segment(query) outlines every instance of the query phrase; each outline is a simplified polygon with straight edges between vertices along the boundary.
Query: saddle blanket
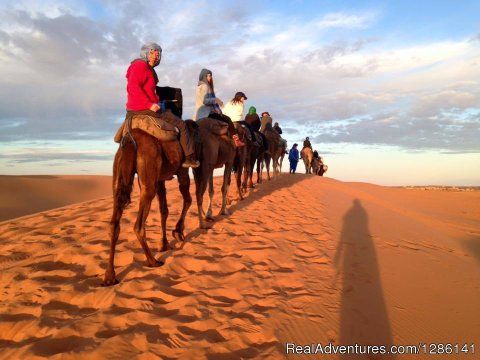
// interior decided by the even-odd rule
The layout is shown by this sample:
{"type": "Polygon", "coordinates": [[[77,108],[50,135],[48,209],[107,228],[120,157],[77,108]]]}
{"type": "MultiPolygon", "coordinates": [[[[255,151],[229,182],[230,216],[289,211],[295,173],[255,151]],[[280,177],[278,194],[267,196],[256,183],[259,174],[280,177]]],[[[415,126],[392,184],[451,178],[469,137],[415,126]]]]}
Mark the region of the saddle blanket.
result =
{"type": "MultiPolygon", "coordinates": [[[[179,131],[176,127],[163,120],[162,119],[147,115],[134,115],[132,119],[131,129],[139,129],[145,132],[161,141],[170,141],[178,139],[178,135],[179,131]]],[[[128,130],[125,121],[118,130],[114,138],[114,142],[120,143],[123,137],[128,135],[128,130]]]]}
{"type": "Polygon", "coordinates": [[[227,135],[228,129],[228,124],[220,120],[215,119],[207,117],[197,120],[196,122],[199,126],[199,127],[207,130],[216,135],[223,136],[223,135],[227,135]]]}

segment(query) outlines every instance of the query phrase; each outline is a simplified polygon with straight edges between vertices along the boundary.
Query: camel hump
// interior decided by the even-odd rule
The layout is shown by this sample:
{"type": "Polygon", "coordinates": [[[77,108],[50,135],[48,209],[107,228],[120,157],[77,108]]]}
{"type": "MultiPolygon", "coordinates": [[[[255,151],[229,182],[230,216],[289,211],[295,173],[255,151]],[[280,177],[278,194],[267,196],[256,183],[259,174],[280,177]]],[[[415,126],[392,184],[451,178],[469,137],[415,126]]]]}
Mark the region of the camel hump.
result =
{"type": "Polygon", "coordinates": [[[227,135],[228,129],[228,124],[220,120],[215,119],[207,117],[197,120],[197,124],[198,124],[200,128],[208,131],[213,134],[221,136],[226,135],[227,135]]]}

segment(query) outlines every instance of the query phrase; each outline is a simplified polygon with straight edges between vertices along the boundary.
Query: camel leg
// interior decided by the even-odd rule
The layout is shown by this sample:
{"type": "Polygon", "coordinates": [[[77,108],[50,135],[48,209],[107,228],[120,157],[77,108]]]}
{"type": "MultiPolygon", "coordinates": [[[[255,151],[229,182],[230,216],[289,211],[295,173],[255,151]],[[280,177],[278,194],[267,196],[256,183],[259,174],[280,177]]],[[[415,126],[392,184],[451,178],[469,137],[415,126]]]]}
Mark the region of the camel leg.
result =
{"type": "Polygon", "coordinates": [[[156,260],[153,256],[150,250],[146,241],[146,221],[151,207],[151,203],[155,195],[155,186],[153,182],[149,184],[145,184],[141,187],[140,202],[139,209],[136,222],[134,228],[135,233],[144,251],[147,260],[148,266],[153,267],[157,267],[163,265],[163,263],[156,260]]]}
{"type": "Polygon", "coordinates": [[[271,180],[270,171],[270,162],[271,158],[270,156],[266,156],[265,161],[266,165],[267,177],[268,180],[271,180]]]}
{"type": "Polygon", "coordinates": [[[262,182],[262,176],[264,163],[264,156],[262,155],[258,157],[257,162],[257,184],[263,183],[262,182]]]}
{"type": "Polygon", "coordinates": [[[199,221],[199,226],[201,229],[205,229],[209,228],[205,220],[205,214],[203,208],[203,197],[209,180],[210,172],[206,165],[202,164],[200,168],[194,170],[194,177],[196,185],[196,193],[197,205],[199,221]]]}
{"type": "Polygon", "coordinates": [[[135,162],[134,153],[130,154],[127,150],[134,150],[127,147],[133,145],[127,145],[126,149],[120,150],[116,154],[114,162],[113,187],[113,212],[110,224],[110,254],[102,286],[110,286],[118,283],[114,269],[114,260],[115,250],[120,231],[120,220],[122,216],[124,208],[130,203],[130,196],[132,189],[135,170],[135,162]]]}
{"type": "Polygon", "coordinates": [[[165,181],[158,181],[158,187],[157,192],[161,216],[162,238],[162,246],[159,251],[162,252],[172,249],[169,245],[166,232],[167,226],[166,224],[169,213],[166,194],[165,181]]]}
{"type": "Polygon", "coordinates": [[[224,178],[223,177],[222,192],[222,202],[221,209],[219,213],[219,215],[230,215],[230,213],[227,208],[227,200],[231,178],[231,173],[233,164],[231,162],[227,162],[225,165],[224,178]]]}
{"type": "Polygon", "coordinates": [[[241,158],[239,162],[236,174],[236,180],[237,190],[239,197],[240,200],[243,200],[244,198],[242,191],[242,183],[241,185],[242,180],[242,176],[244,163],[244,159],[241,158]]]}
{"type": "Polygon", "coordinates": [[[247,191],[247,185],[249,177],[250,171],[250,159],[248,155],[247,156],[246,160],[245,158],[244,169],[244,173],[242,185],[242,190],[245,194],[247,191]]]}
{"type": "Polygon", "coordinates": [[[254,188],[253,179],[253,175],[255,163],[255,158],[256,160],[257,156],[251,156],[250,163],[249,161],[248,167],[249,165],[248,183],[248,188],[254,188]]]}
{"type": "Polygon", "coordinates": [[[115,274],[114,267],[114,259],[116,243],[117,243],[120,231],[120,220],[122,216],[123,212],[123,207],[118,203],[118,199],[114,196],[114,206],[112,218],[110,224],[110,240],[111,238],[110,247],[110,252],[109,259],[107,267],[102,285],[107,286],[116,285],[118,281],[115,274]]]}
{"type": "Polygon", "coordinates": [[[278,175],[278,158],[276,157],[274,157],[272,161],[273,161],[273,173],[275,176],[278,175]]]}
{"type": "Polygon", "coordinates": [[[206,216],[205,217],[207,221],[213,221],[213,213],[212,209],[213,203],[214,193],[213,174],[211,174],[208,180],[208,192],[209,198],[206,216]]]}
{"type": "Polygon", "coordinates": [[[177,174],[179,185],[179,189],[182,195],[183,199],[183,205],[181,215],[176,225],[175,230],[172,231],[172,234],[177,241],[184,241],[185,239],[184,232],[186,215],[190,207],[192,202],[192,198],[189,191],[190,187],[190,180],[188,170],[189,169],[181,168],[177,174]]]}

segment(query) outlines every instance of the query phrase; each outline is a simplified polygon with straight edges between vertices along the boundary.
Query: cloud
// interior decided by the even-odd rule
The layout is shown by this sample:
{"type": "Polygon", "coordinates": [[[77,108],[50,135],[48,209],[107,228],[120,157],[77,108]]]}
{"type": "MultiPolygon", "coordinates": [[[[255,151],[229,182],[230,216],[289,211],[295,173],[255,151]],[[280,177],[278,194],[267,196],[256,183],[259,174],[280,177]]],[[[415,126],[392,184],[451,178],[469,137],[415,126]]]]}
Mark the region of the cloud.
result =
{"type": "Polygon", "coordinates": [[[479,134],[475,116],[479,111],[480,50],[471,35],[463,39],[401,44],[394,42],[378,26],[383,15],[374,9],[313,14],[301,17],[244,3],[231,6],[218,2],[213,7],[197,2],[161,2],[107,1],[96,3],[93,9],[85,2],[48,2],[48,9],[37,2],[23,2],[12,9],[0,8],[3,21],[0,28],[0,142],[26,139],[111,139],[124,115],[125,100],[125,71],[130,61],[137,56],[140,44],[148,39],[159,42],[164,50],[161,64],[157,69],[161,84],[183,88],[185,118],[193,114],[195,88],[200,70],[205,67],[213,71],[217,95],[226,102],[240,89],[248,94],[247,106],[255,105],[259,111],[268,110],[287,132],[293,134],[305,131],[322,132],[321,142],[345,142],[365,144],[388,144],[408,148],[437,148],[446,151],[472,151],[479,147],[472,136],[479,134]],[[156,19],[153,25],[147,19],[156,19]]]}
{"type": "Polygon", "coordinates": [[[357,15],[358,14],[335,13],[331,13],[324,16],[316,22],[315,21],[315,25],[318,29],[337,28],[364,28],[371,25],[372,22],[376,19],[377,15],[374,13],[368,13],[357,15]]]}

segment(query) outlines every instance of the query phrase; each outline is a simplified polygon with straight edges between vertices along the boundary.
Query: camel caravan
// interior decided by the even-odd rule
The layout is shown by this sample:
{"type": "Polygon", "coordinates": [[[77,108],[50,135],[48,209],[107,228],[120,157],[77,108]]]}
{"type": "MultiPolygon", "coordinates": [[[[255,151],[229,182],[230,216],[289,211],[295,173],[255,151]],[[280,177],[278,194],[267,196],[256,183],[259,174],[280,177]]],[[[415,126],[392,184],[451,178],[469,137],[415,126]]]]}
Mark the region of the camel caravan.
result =
{"type": "Polygon", "coordinates": [[[228,215],[227,200],[233,171],[239,199],[243,199],[249,189],[255,186],[252,179],[255,165],[257,173],[256,184],[262,183],[262,170],[266,167],[267,179],[271,180],[270,167],[272,163],[273,176],[278,175],[287,149],[287,142],[280,135],[282,131],[277,123],[272,127],[272,117],[265,111],[260,118],[252,105],[244,118],[244,102],[248,97],[242,92],[237,92],[233,98],[225,104],[215,96],[212,72],[206,68],[201,70],[196,91],[195,113],[192,120],[182,120],[183,98],[181,89],[168,87],[157,87],[158,77],[154,69],[160,63],[162,49],[157,43],[148,43],[142,46],[139,58],[132,61],[127,71],[127,113],[124,122],[113,139],[120,145],[114,157],[113,172],[113,212],[110,224],[110,253],[103,285],[108,286],[117,284],[114,266],[115,250],[120,231],[120,221],[125,207],[130,204],[135,174],[137,174],[140,193],[139,209],[134,228],[134,232],[144,251],[148,266],[157,267],[164,264],[154,257],[147,243],[146,222],[153,200],[157,195],[161,215],[162,237],[161,251],[172,249],[167,238],[166,225],[168,210],[165,181],[172,180],[176,175],[183,200],[182,212],[171,235],[179,242],[185,241],[184,227],[186,214],[191,205],[189,167],[193,170],[200,228],[207,229],[213,225],[212,205],[214,193],[213,174],[215,169],[223,168],[222,203],[219,215],[228,215]],[[203,206],[203,199],[208,186],[209,199],[206,212],[203,206]]]}

